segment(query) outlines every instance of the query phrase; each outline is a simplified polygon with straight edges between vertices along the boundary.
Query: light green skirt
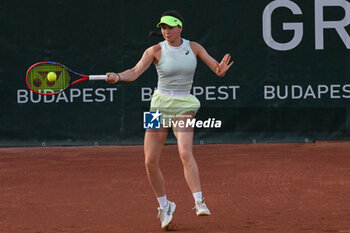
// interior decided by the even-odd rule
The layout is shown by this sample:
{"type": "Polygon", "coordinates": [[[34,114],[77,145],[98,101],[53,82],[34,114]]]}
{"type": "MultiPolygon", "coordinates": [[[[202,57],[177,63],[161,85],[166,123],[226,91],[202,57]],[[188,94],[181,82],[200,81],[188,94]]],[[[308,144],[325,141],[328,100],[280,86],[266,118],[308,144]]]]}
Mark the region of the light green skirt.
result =
{"type": "MultiPolygon", "coordinates": [[[[150,111],[158,111],[162,114],[161,117],[166,123],[170,120],[174,120],[174,118],[181,117],[186,117],[186,113],[191,113],[196,114],[200,107],[200,103],[198,99],[193,95],[183,96],[171,96],[162,94],[155,91],[152,98],[151,103],[150,111]]],[[[163,122],[163,120],[160,121],[163,122]]]]}

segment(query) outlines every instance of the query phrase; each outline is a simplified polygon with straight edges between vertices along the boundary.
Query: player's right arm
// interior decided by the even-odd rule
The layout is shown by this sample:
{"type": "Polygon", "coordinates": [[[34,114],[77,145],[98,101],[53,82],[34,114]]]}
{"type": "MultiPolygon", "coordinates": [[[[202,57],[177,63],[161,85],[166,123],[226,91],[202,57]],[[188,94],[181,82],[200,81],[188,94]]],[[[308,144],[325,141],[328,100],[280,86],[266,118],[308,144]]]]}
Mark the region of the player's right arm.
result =
{"type": "Polygon", "coordinates": [[[153,61],[154,63],[156,59],[155,54],[156,49],[154,48],[158,45],[156,45],[146,49],[138,63],[132,68],[125,71],[117,74],[113,73],[106,73],[107,77],[106,81],[109,83],[115,83],[119,81],[131,82],[136,80],[139,76],[147,70],[152,63],[153,61]]]}

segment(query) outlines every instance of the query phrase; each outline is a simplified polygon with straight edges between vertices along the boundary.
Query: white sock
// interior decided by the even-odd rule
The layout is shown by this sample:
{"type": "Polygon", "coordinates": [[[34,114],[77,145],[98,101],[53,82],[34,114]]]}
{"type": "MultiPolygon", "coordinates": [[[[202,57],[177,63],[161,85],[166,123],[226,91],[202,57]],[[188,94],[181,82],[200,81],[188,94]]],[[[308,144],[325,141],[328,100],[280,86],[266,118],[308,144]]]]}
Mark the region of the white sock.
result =
{"type": "Polygon", "coordinates": [[[168,202],[166,195],[165,195],[161,197],[157,197],[158,202],[160,207],[163,208],[167,206],[168,202]]]}
{"type": "Polygon", "coordinates": [[[194,200],[196,201],[202,199],[202,192],[195,192],[197,193],[193,193],[194,200]]]}

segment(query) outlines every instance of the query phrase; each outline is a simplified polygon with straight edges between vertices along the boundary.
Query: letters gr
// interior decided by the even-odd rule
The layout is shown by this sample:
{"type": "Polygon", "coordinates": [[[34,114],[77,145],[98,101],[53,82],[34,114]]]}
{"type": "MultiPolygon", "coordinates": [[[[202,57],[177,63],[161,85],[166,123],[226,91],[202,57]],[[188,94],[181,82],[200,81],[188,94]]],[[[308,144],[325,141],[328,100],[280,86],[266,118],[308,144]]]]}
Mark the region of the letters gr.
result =
{"type": "MultiPolygon", "coordinates": [[[[350,37],[345,28],[347,26],[350,24],[350,3],[345,0],[314,0],[315,22],[315,50],[324,50],[324,29],[335,29],[338,34],[345,45],[347,49],[350,49],[350,37]],[[339,21],[324,21],[323,13],[325,7],[341,7],[345,10],[345,15],[343,19],[339,21]]],[[[288,42],[284,43],[280,43],[274,40],[272,36],[271,25],[271,16],[274,11],[278,8],[283,7],[288,8],[295,15],[301,15],[302,11],[297,4],[290,0],[275,0],[268,4],[264,9],[262,18],[263,22],[263,38],[266,44],[273,49],[281,51],[285,51],[290,50],[298,46],[302,40],[303,36],[303,22],[283,22],[283,30],[290,30],[294,31],[294,35],[292,39],[288,42]]]]}

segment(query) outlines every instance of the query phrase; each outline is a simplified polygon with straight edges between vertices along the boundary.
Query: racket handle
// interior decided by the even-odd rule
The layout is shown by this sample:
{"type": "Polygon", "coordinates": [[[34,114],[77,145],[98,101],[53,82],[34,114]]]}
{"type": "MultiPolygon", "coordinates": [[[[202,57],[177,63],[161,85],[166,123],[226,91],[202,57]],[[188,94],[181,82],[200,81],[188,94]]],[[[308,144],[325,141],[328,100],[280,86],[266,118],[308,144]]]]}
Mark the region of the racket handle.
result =
{"type": "Polygon", "coordinates": [[[105,75],[89,75],[89,80],[105,80],[107,76],[105,75]]]}

